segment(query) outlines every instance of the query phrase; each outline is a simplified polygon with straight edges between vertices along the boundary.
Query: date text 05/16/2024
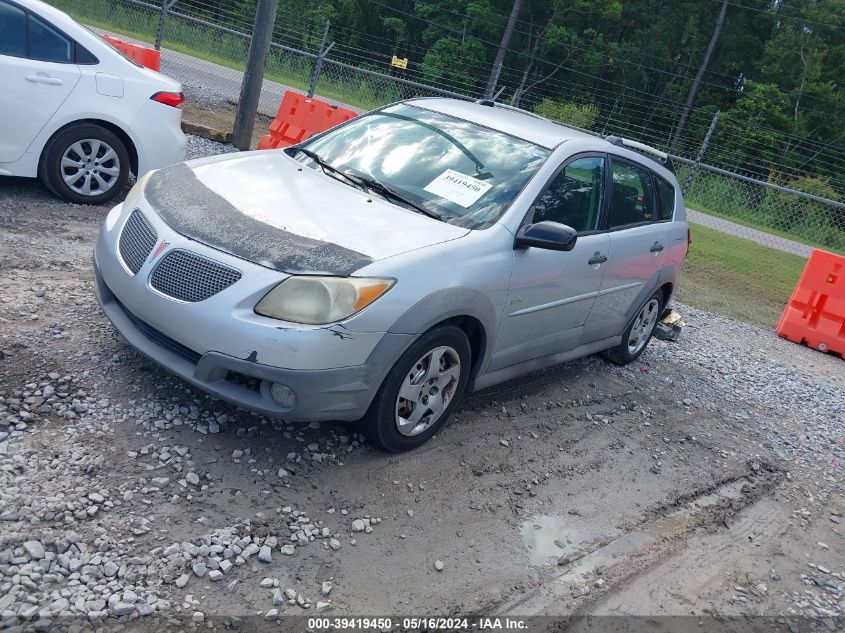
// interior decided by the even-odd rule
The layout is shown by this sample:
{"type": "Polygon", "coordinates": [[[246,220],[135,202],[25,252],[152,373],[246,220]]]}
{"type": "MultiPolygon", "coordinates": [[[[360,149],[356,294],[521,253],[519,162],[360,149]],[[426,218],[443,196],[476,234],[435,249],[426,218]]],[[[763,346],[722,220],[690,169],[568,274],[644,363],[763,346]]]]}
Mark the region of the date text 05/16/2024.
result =
{"type": "Polygon", "coordinates": [[[525,619],[509,617],[402,617],[398,618],[382,617],[318,617],[308,619],[308,629],[315,631],[351,630],[392,631],[463,631],[528,630],[528,624],[525,619]]]}

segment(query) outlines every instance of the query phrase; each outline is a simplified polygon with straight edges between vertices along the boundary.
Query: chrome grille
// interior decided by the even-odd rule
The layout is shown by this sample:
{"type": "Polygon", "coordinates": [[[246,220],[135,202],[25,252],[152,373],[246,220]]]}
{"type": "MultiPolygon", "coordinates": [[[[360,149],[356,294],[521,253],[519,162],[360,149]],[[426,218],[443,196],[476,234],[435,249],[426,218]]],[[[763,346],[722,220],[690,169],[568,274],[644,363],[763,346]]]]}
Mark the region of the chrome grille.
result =
{"type": "Polygon", "coordinates": [[[188,251],[176,249],[168,253],[156,267],[151,277],[150,283],[153,288],[166,295],[187,302],[196,302],[205,300],[230,286],[241,278],[241,273],[235,269],[225,266],[207,258],[188,251]]]}
{"type": "Polygon", "coordinates": [[[156,244],[157,236],[156,232],[142,213],[136,209],[131,214],[124,227],[119,240],[119,250],[121,258],[133,274],[137,274],[146,259],[156,244]]]}

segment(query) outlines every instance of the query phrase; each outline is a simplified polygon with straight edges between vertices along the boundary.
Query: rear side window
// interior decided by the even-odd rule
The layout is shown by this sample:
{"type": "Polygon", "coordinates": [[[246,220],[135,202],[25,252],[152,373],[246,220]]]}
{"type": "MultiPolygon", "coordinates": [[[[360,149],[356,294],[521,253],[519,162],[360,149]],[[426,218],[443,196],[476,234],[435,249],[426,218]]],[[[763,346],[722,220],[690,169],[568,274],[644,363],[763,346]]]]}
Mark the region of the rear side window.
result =
{"type": "Polygon", "coordinates": [[[26,15],[24,11],[5,2],[0,1],[0,54],[18,57],[26,57],[26,15]]]}
{"type": "Polygon", "coordinates": [[[654,181],[656,185],[659,203],[659,220],[663,221],[672,220],[674,214],[675,204],[675,188],[667,181],[661,177],[654,174],[654,181]]]}
{"type": "Polygon", "coordinates": [[[73,62],[74,42],[34,15],[30,15],[29,22],[29,58],[37,60],[62,63],[68,63],[73,62]]]}
{"type": "Polygon", "coordinates": [[[612,162],[612,173],[613,189],[610,219],[610,228],[653,222],[654,218],[654,197],[652,189],[650,173],[648,169],[615,159],[612,162]]]}

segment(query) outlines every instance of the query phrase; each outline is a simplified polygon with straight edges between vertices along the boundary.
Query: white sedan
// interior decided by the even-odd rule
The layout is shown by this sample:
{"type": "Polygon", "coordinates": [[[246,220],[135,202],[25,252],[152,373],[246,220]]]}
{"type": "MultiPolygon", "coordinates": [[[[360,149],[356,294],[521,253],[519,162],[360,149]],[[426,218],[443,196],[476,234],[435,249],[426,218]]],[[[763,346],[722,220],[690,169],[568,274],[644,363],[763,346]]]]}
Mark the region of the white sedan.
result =
{"type": "Polygon", "coordinates": [[[137,178],[149,171],[184,160],[186,139],[181,129],[181,106],[184,100],[179,82],[134,63],[93,32],[60,11],[38,0],[0,0],[0,170],[0,176],[39,177],[53,193],[72,202],[94,204],[105,202],[122,191],[131,171],[137,178]]]}

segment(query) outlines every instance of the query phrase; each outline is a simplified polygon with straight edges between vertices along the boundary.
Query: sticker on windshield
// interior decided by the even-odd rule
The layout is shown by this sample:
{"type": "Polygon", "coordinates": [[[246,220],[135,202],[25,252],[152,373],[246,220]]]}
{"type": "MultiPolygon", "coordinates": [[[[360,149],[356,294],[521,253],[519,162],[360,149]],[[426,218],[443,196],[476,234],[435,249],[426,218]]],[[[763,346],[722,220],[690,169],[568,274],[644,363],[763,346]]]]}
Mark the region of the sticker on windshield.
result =
{"type": "Polygon", "coordinates": [[[492,187],[492,185],[476,178],[466,175],[451,169],[447,169],[427,185],[424,190],[466,208],[471,206],[492,187]]]}

